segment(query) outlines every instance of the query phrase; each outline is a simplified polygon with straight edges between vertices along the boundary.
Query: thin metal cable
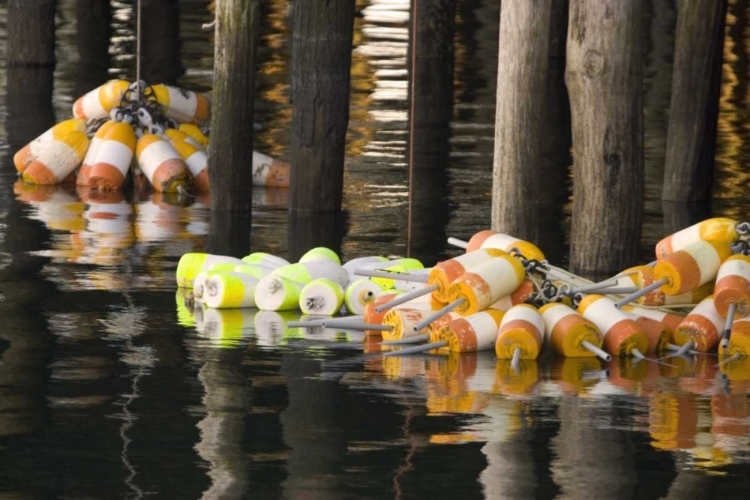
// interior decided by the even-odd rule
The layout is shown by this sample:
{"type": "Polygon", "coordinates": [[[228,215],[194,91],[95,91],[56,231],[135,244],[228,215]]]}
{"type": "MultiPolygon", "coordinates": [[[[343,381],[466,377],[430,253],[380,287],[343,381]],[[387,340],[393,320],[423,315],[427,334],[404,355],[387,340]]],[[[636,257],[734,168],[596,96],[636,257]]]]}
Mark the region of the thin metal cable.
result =
{"type": "Polygon", "coordinates": [[[136,24],[136,80],[137,84],[136,91],[137,93],[136,100],[140,102],[141,96],[141,28],[142,10],[141,8],[142,0],[133,0],[137,2],[136,19],[137,17],[136,24]]]}
{"type": "Polygon", "coordinates": [[[418,0],[413,0],[411,5],[412,33],[411,39],[412,43],[411,63],[410,102],[409,135],[409,157],[408,162],[409,166],[408,179],[409,184],[408,193],[407,239],[406,257],[410,257],[412,228],[413,202],[414,191],[413,187],[414,153],[413,155],[414,145],[415,98],[416,64],[417,42],[417,30],[418,0]]]}

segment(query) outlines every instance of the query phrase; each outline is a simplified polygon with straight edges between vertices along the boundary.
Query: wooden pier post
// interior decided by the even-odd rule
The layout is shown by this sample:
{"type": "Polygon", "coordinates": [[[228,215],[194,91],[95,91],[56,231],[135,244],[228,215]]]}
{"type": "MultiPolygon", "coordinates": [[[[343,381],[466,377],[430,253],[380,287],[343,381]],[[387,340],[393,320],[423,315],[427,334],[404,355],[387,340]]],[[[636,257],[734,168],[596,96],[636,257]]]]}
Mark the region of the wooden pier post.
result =
{"type": "MultiPolygon", "coordinates": [[[[136,0],[143,2],[142,9],[142,59],[141,78],[150,84],[177,84],[177,78],[184,74],[184,68],[181,61],[180,50],[180,15],[179,0],[136,0]]],[[[230,0],[230,4],[238,2],[230,0]]],[[[238,11],[235,15],[241,16],[238,11]]],[[[240,57],[245,57],[243,53],[240,57]]]]}
{"type": "Polygon", "coordinates": [[[291,83],[291,98],[293,109],[291,151],[290,209],[294,211],[337,211],[341,209],[346,134],[349,116],[350,74],[355,0],[296,1],[293,11],[293,41],[291,83]]]}
{"type": "Polygon", "coordinates": [[[111,61],[109,50],[111,31],[111,6],[108,1],[94,0],[76,0],[75,10],[76,14],[76,44],[79,60],[78,58],[74,95],[81,96],[107,81],[110,77],[108,71],[111,61]]]}
{"type": "Polygon", "coordinates": [[[687,201],[710,200],[712,195],[714,162],[723,52],[725,18],[727,11],[727,0],[680,0],[678,4],[675,50],[663,191],[662,199],[672,201],[687,201]]]}
{"type": "Polygon", "coordinates": [[[610,273],[637,263],[643,214],[644,172],[642,72],[642,0],[571,0],[568,33],[566,81],[570,98],[573,135],[574,186],[570,265],[575,271],[610,273]]]}
{"type": "Polygon", "coordinates": [[[561,224],[542,224],[551,217],[559,219],[562,204],[567,198],[567,182],[570,138],[567,97],[564,84],[565,44],[568,4],[567,0],[542,0],[535,2],[505,2],[501,3],[493,175],[492,228],[546,246],[562,239],[559,230],[554,238],[545,238],[555,233],[551,228],[561,224]]]}
{"type": "Polygon", "coordinates": [[[251,213],[249,209],[245,211],[211,210],[209,214],[209,233],[205,241],[205,251],[212,254],[225,255],[241,258],[249,254],[251,245],[251,213]]]}
{"type": "Polygon", "coordinates": [[[453,117],[454,42],[456,0],[442,0],[422,1],[412,0],[408,66],[410,70],[409,103],[410,130],[408,144],[409,178],[409,204],[406,239],[407,243],[406,255],[422,260],[435,260],[437,252],[443,249],[447,237],[445,231],[449,219],[448,182],[447,170],[450,151],[451,121],[453,117]]]}
{"type": "Polygon", "coordinates": [[[296,262],[310,249],[320,246],[327,247],[334,251],[337,255],[341,255],[341,250],[343,238],[348,229],[348,213],[343,211],[335,212],[300,212],[290,211],[288,218],[288,251],[290,262],[296,262]]]}
{"type": "Polygon", "coordinates": [[[250,212],[252,196],[252,167],[256,45],[259,21],[259,0],[221,0],[216,7],[214,82],[212,102],[211,133],[211,143],[209,147],[209,175],[211,187],[211,209],[221,211],[243,211],[250,212]]]}

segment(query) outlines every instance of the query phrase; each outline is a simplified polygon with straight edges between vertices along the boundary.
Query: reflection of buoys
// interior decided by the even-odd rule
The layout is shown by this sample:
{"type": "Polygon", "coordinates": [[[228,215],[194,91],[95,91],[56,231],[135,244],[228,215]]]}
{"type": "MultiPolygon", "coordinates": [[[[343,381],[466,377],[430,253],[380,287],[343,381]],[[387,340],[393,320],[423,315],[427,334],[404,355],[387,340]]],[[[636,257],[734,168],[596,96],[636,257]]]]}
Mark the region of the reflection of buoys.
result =
{"type": "Polygon", "coordinates": [[[75,131],[84,133],[86,129],[85,121],[80,119],[69,119],[61,122],[52,127],[14,154],[14,164],[18,172],[23,173],[30,163],[34,161],[52,142],[69,133],[75,131]]]}
{"type": "Polygon", "coordinates": [[[152,88],[156,96],[157,101],[162,107],[167,118],[171,118],[180,123],[199,122],[207,122],[210,118],[210,102],[204,95],[178,88],[161,84],[157,85],[153,85],[152,88]]]}
{"type": "Polygon", "coordinates": [[[312,261],[317,260],[327,260],[336,264],[340,266],[341,262],[339,256],[332,250],[328,248],[324,247],[316,247],[309,250],[304,254],[300,258],[298,262],[303,263],[312,261]]]}
{"type": "Polygon", "coordinates": [[[181,188],[186,189],[188,181],[188,171],[185,163],[169,142],[154,134],[143,134],[136,142],[136,156],[139,166],[155,190],[159,192],[176,192],[181,188]]]}
{"type": "Polygon", "coordinates": [[[449,302],[453,302],[460,299],[465,301],[454,311],[462,315],[472,314],[488,308],[492,304],[516,290],[523,280],[525,275],[525,270],[518,260],[508,255],[500,255],[482,263],[476,266],[456,279],[448,290],[449,302]]]}
{"type": "Polygon", "coordinates": [[[510,359],[501,358],[496,360],[495,379],[493,385],[493,392],[510,396],[518,396],[527,394],[535,388],[540,381],[539,367],[538,362],[534,359],[523,359],[515,365],[510,359]]]}
{"type": "Polygon", "coordinates": [[[219,271],[221,272],[211,273],[207,278],[204,286],[203,301],[208,307],[215,308],[240,308],[255,307],[255,288],[258,282],[256,278],[245,274],[219,271]]]}
{"type": "Polygon", "coordinates": [[[194,145],[182,140],[177,139],[173,139],[169,142],[179,156],[184,162],[192,177],[195,190],[199,192],[208,192],[210,189],[210,184],[208,170],[208,159],[206,153],[194,145]]]}
{"type": "Polygon", "coordinates": [[[507,358],[534,359],[538,357],[541,349],[544,329],[545,329],[543,320],[536,308],[527,304],[520,304],[510,309],[503,317],[500,326],[495,345],[495,352],[499,358],[507,358]],[[521,354],[514,354],[519,350],[521,354]]]}
{"type": "Polygon", "coordinates": [[[111,80],[82,96],[75,101],[73,107],[73,117],[86,120],[95,119],[99,119],[108,117],[113,109],[119,106],[122,98],[130,85],[129,81],[119,80],[111,80]]]}
{"type": "Polygon", "coordinates": [[[506,255],[506,251],[495,249],[482,249],[466,253],[445,261],[439,263],[434,266],[429,273],[428,278],[428,284],[438,286],[433,295],[439,300],[447,303],[449,298],[447,292],[452,283],[459,277],[470,270],[474,267],[500,255],[506,255]]]}
{"type": "Polygon", "coordinates": [[[556,356],[551,359],[550,374],[552,379],[564,394],[576,394],[585,393],[587,389],[597,384],[601,380],[606,378],[606,370],[602,370],[600,363],[597,359],[590,357],[580,357],[556,356]]]}
{"type": "Polygon", "coordinates": [[[602,333],[604,337],[603,345],[606,351],[616,357],[629,355],[635,350],[642,354],[648,350],[648,340],[635,322],[625,312],[618,309],[612,300],[602,295],[590,294],[583,298],[578,307],[578,312],[595,325],[602,333]]]}
{"type": "Polygon", "coordinates": [[[253,150],[253,174],[252,178],[254,186],[281,187],[289,188],[290,166],[288,163],[276,159],[253,150]]]}
{"type": "Polygon", "coordinates": [[[323,278],[318,278],[305,285],[300,294],[299,301],[299,307],[304,314],[314,314],[330,316],[335,314],[340,311],[344,300],[344,291],[340,284],[329,279],[323,278]]]}
{"type": "Polygon", "coordinates": [[[348,312],[355,315],[363,314],[366,305],[374,302],[383,292],[381,287],[369,279],[361,279],[349,283],[345,291],[344,301],[348,312]]]}
{"type": "Polygon", "coordinates": [[[214,255],[206,253],[190,252],[182,255],[177,265],[176,274],[177,283],[178,287],[192,287],[194,280],[198,273],[209,268],[216,263],[225,262],[232,262],[236,265],[242,265],[242,261],[233,257],[214,255]]]}
{"type": "Polygon", "coordinates": [[[82,163],[90,142],[87,136],[82,132],[74,130],[63,134],[56,135],[51,141],[27,167],[22,174],[23,179],[27,182],[35,184],[52,185],[60,183],[82,163]]]}
{"type": "Polygon", "coordinates": [[[254,325],[256,310],[247,308],[216,309],[210,308],[202,309],[203,320],[201,326],[198,330],[201,337],[209,341],[211,347],[218,348],[236,348],[249,334],[254,325]]]}
{"type": "Polygon", "coordinates": [[[436,340],[448,341],[447,349],[452,352],[475,352],[493,349],[498,335],[498,329],[505,313],[497,310],[486,310],[463,317],[457,318],[438,330],[436,340]]]}
{"type": "Polygon", "coordinates": [[[651,443],[654,448],[666,451],[688,450],[695,447],[695,438],[698,426],[698,418],[696,404],[693,396],[688,394],[677,394],[658,392],[650,397],[648,421],[649,419],[649,433],[652,439],[651,443]]]}
{"type": "Polygon", "coordinates": [[[135,134],[132,126],[128,123],[120,122],[112,125],[107,132],[99,148],[94,164],[91,169],[89,180],[89,185],[102,190],[119,189],[123,184],[133,158],[136,142],[135,134]]]}
{"type": "Polygon", "coordinates": [[[496,248],[509,252],[514,249],[518,250],[526,259],[544,260],[545,257],[542,251],[534,244],[503,233],[498,233],[494,231],[485,230],[477,233],[469,240],[466,250],[468,252],[481,248],[496,248]]]}
{"type": "Polygon", "coordinates": [[[655,248],[657,259],[662,259],[675,252],[683,249],[694,243],[701,241],[707,241],[711,240],[728,246],[737,239],[737,235],[736,230],[737,222],[728,218],[712,218],[700,222],[694,225],[679,231],[665,238],[658,242],[655,248]]]}
{"type": "Polygon", "coordinates": [[[544,321],[547,336],[553,349],[560,354],[567,357],[589,357],[596,356],[595,352],[586,348],[584,341],[589,343],[597,348],[601,348],[603,343],[603,337],[596,325],[568,306],[560,303],[547,303],[538,310],[544,321]]]}
{"type": "Polygon", "coordinates": [[[713,349],[719,343],[719,335],[722,330],[725,321],[715,308],[712,296],[705,299],[698,304],[683,321],[674,333],[674,340],[676,344],[681,345],[685,344],[689,340],[693,340],[696,345],[695,349],[702,352],[707,352],[713,349]]]}

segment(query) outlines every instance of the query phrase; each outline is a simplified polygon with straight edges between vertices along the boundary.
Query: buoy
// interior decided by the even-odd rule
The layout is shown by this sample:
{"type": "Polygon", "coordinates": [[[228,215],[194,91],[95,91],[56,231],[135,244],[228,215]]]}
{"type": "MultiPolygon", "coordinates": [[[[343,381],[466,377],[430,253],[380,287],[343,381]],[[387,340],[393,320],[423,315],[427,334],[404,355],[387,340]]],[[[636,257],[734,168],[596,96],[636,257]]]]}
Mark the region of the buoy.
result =
{"type": "Polygon", "coordinates": [[[256,287],[255,294],[255,301],[258,308],[265,311],[285,311],[297,309],[299,304],[299,298],[303,287],[313,279],[311,279],[304,283],[300,282],[281,276],[272,273],[259,281],[256,287]]]}
{"type": "Polygon", "coordinates": [[[498,336],[498,332],[504,313],[497,310],[488,310],[455,319],[438,330],[436,341],[446,341],[448,351],[460,353],[483,351],[493,349],[498,336]]]}
{"type": "Polygon", "coordinates": [[[215,255],[206,253],[190,252],[182,255],[178,263],[176,271],[176,279],[178,287],[183,287],[192,288],[195,277],[202,271],[208,269],[215,264],[225,262],[231,262],[235,265],[241,265],[243,262],[239,259],[232,257],[215,255]]]}
{"type": "Polygon", "coordinates": [[[722,335],[722,347],[726,347],[734,319],[744,317],[750,314],[750,257],[742,254],[737,254],[729,257],[721,266],[717,275],[714,293],[714,305],[716,309],[726,320],[722,335]]]}
{"type": "Polygon", "coordinates": [[[264,252],[254,252],[240,259],[245,263],[253,265],[261,265],[266,267],[270,267],[274,269],[284,266],[290,265],[290,262],[280,257],[264,252]]]}
{"type": "Polygon", "coordinates": [[[719,343],[719,335],[723,328],[724,324],[724,319],[717,310],[714,304],[713,296],[710,296],[699,303],[687,316],[676,330],[674,336],[674,340],[677,345],[683,345],[689,340],[693,340],[696,345],[695,350],[702,352],[707,352],[713,349],[719,343]]]}
{"type": "Polygon", "coordinates": [[[290,172],[291,168],[288,163],[278,160],[257,151],[253,151],[253,172],[252,181],[254,186],[260,186],[286,188],[289,187],[290,172]]]}
{"type": "Polygon", "coordinates": [[[654,282],[635,293],[618,301],[616,306],[620,307],[639,298],[658,288],[668,295],[676,295],[685,293],[699,286],[714,280],[722,263],[731,255],[731,249],[728,244],[701,240],[670,254],[663,259],[658,261],[654,269],[654,282]]]}
{"type": "Polygon", "coordinates": [[[69,119],[61,122],[52,127],[15,153],[14,158],[14,165],[19,174],[22,174],[27,167],[54,141],[59,141],[61,137],[65,136],[74,131],[85,133],[86,129],[85,121],[80,119],[69,119]]]}
{"type": "Polygon", "coordinates": [[[321,278],[325,278],[333,280],[343,287],[348,283],[348,274],[340,265],[325,259],[306,261],[279,267],[273,271],[272,275],[284,277],[298,282],[304,284],[308,283],[315,279],[321,278]]]}
{"type": "Polygon", "coordinates": [[[469,272],[464,273],[453,282],[448,292],[449,302],[453,302],[459,299],[464,299],[463,303],[455,311],[464,316],[484,310],[504,297],[511,294],[519,287],[525,276],[525,270],[518,260],[508,255],[500,255],[471,268],[469,272]]]}
{"type": "Polygon", "coordinates": [[[674,339],[674,333],[677,328],[685,318],[685,316],[656,309],[651,309],[635,306],[623,306],[623,310],[624,310],[638,317],[646,317],[661,322],[667,327],[670,334],[670,339],[674,339]]]}
{"type": "Polygon", "coordinates": [[[743,318],[733,322],[732,327],[731,334],[727,348],[727,353],[730,357],[738,354],[742,357],[750,356],[750,317],[743,318]]]}
{"type": "Polygon", "coordinates": [[[203,300],[204,304],[211,308],[242,308],[255,307],[255,289],[259,281],[255,278],[245,274],[219,271],[211,274],[207,277],[204,287],[203,300]]]}
{"type": "Polygon", "coordinates": [[[193,146],[197,149],[205,153],[205,146],[195,139],[179,129],[170,128],[166,128],[163,132],[163,136],[171,143],[175,141],[185,142],[193,146]]]}
{"type": "Polygon", "coordinates": [[[210,183],[208,169],[208,159],[206,153],[198,147],[184,140],[176,139],[171,139],[170,143],[187,167],[193,179],[193,184],[196,191],[201,192],[206,192],[210,191],[210,183]]]}
{"type": "Polygon", "coordinates": [[[393,308],[384,314],[381,325],[393,327],[390,329],[381,333],[385,341],[390,341],[412,336],[425,334],[429,335],[429,330],[425,327],[417,331],[412,328],[426,316],[430,314],[430,311],[422,309],[393,308]]]}
{"type": "Polygon", "coordinates": [[[51,141],[27,167],[22,174],[24,181],[35,184],[48,185],[59,184],[81,164],[86,154],[90,141],[84,133],[75,130],[61,134],[56,134],[51,141]]]}
{"type": "Polygon", "coordinates": [[[300,294],[299,301],[299,307],[304,314],[308,314],[325,315],[330,316],[339,312],[344,301],[344,291],[341,285],[338,283],[326,278],[318,278],[305,285],[300,294]]]}
{"type": "Polygon", "coordinates": [[[96,160],[97,155],[106,135],[112,126],[117,122],[110,120],[108,120],[97,130],[90,141],[88,149],[80,167],[76,180],[76,184],[82,186],[89,186],[90,171],[96,160]]]}
{"type": "Polygon", "coordinates": [[[339,256],[332,250],[328,248],[324,247],[315,247],[305,253],[301,257],[298,262],[303,263],[321,259],[330,261],[338,265],[342,265],[339,256]]]}
{"type": "Polygon", "coordinates": [[[611,356],[602,350],[603,340],[602,334],[595,324],[585,318],[567,305],[560,303],[549,303],[542,306],[539,311],[544,321],[546,336],[549,340],[551,347],[558,353],[566,357],[593,357],[598,355],[607,361],[611,360],[611,356]]]}
{"type": "Polygon", "coordinates": [[[512,359],[516,361],[521,359],[528,360],[533,360],[537,358],[542,346],[543,333],[545,328],[543,319],[536,308],[527,304],[520,304],[510,309],[503,317],[500,326],[495,345],[495,352],[499,358],[512,359]]]}
{"type": "Polygon", "coordinates": [[[638,317],[633,314],[633,318],[643,334],[645,335],[648,340],[648,348],[647,352],[659,354],[666,348],[667,344],[671,342],[672,336],[668,327],[659,321],[646,317],[638,317]]]}
{"type": "MultiPolygon", "coordinates": [[[[364,317],[364,322],[368,324],[382,324],[385,315],[389,309],[381,310],[377,310],[380,306],[391,303],[394,299],[407,294],[401,293],[384,293],[373,302],[366,305],[363,315],[364,317]]],[[[422,309],[428,311],[432,310],[429,302],[424,302],[417,299],[413,299],[401,305],[395,306],[399,308],[422,309]]]]}
{"type": "Polygon", "coordinates": [[[383,262],[388,262],[388,258],[381,256],[366,256],[352,259],[346,262],[342,265],[349,274],[349,282],[351,283],[356,281],[361,278],[354,273],[359,269],[371,265],[382,265],[383,262]]]}
{"type": "Polygon", "coordinates": [[[249,275],[258,279],[259,280],[266,276],[270,275],[273,270],[272,268],[260,265],[251,265],[242,263],[244,264],[236,265],[231,271],[235,272],[249,275]]]}
{"type": "Polygon", "coordinates": [[[429,273],[428,278],[428,284],[437,286],[437,290],[432,294],[439,300],[446,303],[449,301],[448,290],[454,281],[459,277],[469,271],[474,267],[500,255],[507,255],[507,251],[491,248],[489,249],[481,249],[463,254],[451,259],[436,264],[429,273]]]}
{"type": "Polygon", "coordinates": [[[161,84],[151,86],[156,96],[157,101],[162,107],[167,118],[172,119],[180,123],[201,122],[207,122],[210,118],[210,102],[204,95],[183,89],[161,84]]]}
{"type": "Polygon", "coordinates": [[[184,123],[179,125],[179,131],[185,134],[195,141],[201,145],[203,149],[207,148],[209,143],[209,139],[201,130],[197,125],[189,123],[184,123]]]}
{"type": "Polygon", "coordinates": [[[439,339],[439,331],[444,327],[449,325],[453,321],[462,317],[458,313],[450,312],[446,314],[428,324],[426,327],[429,333],[428,336],[428,342],[436,342],[444,339],[439,339]]]}
{"type": "Polygon", "coordinates": [[[144,134],[136,141],[136,157],[140,168],[155,190],[159,192],[178,192],[181,188],[186,190],[189,183],[190,176],[186,164],[168,141],[154,134],[144,134]]]}
{"type": "MultiPolygon", "coordinates": [[[[651,307],[677,305],[696,304],[713,293],[714,285],[713,281],[709,281],[684,293],[675,295],[668,295],[658,288],[639,298],[637,302],[642,305],[651,307]]],[[[655,281],[654,267],[650,266],[638,266],[623,272],[623,275],[618,275],[618,286],[634,286],[639,289],[649,286],[655,281]],[[626,275],[624,273],[632,273],[626,275]]]]}
{"type": "MultiPolygon", "coordinates": [[[[424,266],[419,260],[411,258],[400,258],[389,260],[384,264],[377,264],[365,265],[363,269],[377,270],[394,273],[398,276],[388,277],[379,277],[375,276],[370,278],[385,290],[393,288],[397,288],[405,290],[411,290],[412,288],[408,286],[402,286],[403,283],[399,284],[398,282],[407,279],[405,275],[411,275],[418,274],[423,272],[424,266]]],[[[408,276],[408,279],[412,279],[411,276],[408,276]]],[[[428,277],[424,276],[425,280],[428,277]]]]}
{"type": "Polygon", "coordinates": [[[366,305],[374,302],[383,292],[381,287],[369,279],[361,279],[349,283],[346,288],[344,296],[344,301],[347,311],[352,314],[363,314],[366,305]]]}
{"type": "Polygon", "coordinates": [[[490,230],[483,230],[473,235],[466,245],[466,252],[468,253],[478,249],[495,248],[510,252],[515,249],[527,259],[542,260],[546,260],[543,252],[534,244],[506,234],[500,233],[490,230]]]}
{"type": "Polygon", "coordinates": [[[94,164],[90,170],[89,186],[102,190],[108,190],[119,189],[123,184],[131,164],[135,150],[136,138],[133,128],[130,124],[123,122],[117,122],[112,125],[107,132],[98,150],[94,164]]]}
{"type": "Polygon", "coordinates": [[[648,350],[648,340],[633,319],[629,317],[627,313],[618,309],[612,300],[602,295],[593,294],[583,297],[577,309],[578,313],[596,325],[604,337],[603,347],[607,352],[616,357],[631,355],[641,355],[648,350]]]}
{"type": "Polygon", "coordinates": [[[726,218],[711,218],[700,222],[664,238],[658,242],[655,248],[656,257],[660,260],[677,251],[684,249],[693,244],[700,241],[713,241],[718,244],[722,244],[727,247],[731,245],[738,237],[736,230],[738,223],[732,219],[726,218]]]}
{"type": "Polygon", "coordinates": [[[201,303],[203,302],[203,295],[205,291],[206,282],[209,276],[218,272],[233,272],[234,263],[218,263],[213,265],[197,274],[193,282],[193,297],[196,302],[201,303]]]}
{"type": "Polygon", "coordinates": [[[488,309],[494,309],[499,311],[506,312],[515,305],[527,302],[535,294],[535,286],[533,281],[527,278],[523,280],[516,290],[514,290],[511,294],[488,306],[488,309]]]}
{"type": "Polygon", "coordinates": [[[72,112],[75,118],[87,120],[104,118],[109,117],[111,111],[120,105],[123,96],[131,84],[125,80],[116,79],[107,82],[77,99],[74,103],[72,112]]]}

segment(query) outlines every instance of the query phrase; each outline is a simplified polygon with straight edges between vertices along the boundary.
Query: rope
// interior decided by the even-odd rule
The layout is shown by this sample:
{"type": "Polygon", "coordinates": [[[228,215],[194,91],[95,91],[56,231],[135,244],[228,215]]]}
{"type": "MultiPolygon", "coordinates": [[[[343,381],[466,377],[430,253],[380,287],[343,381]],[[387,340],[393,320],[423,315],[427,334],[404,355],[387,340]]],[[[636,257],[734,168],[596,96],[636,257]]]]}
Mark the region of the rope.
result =
{"type": "Polygon", "coordinates": [[[141,44],[142,40],[141,31],[142,9],[142,0],[134,0],[137,1],[136,22],[136,85],[137,99],[140,100],[141,92],[141,44]]]}

